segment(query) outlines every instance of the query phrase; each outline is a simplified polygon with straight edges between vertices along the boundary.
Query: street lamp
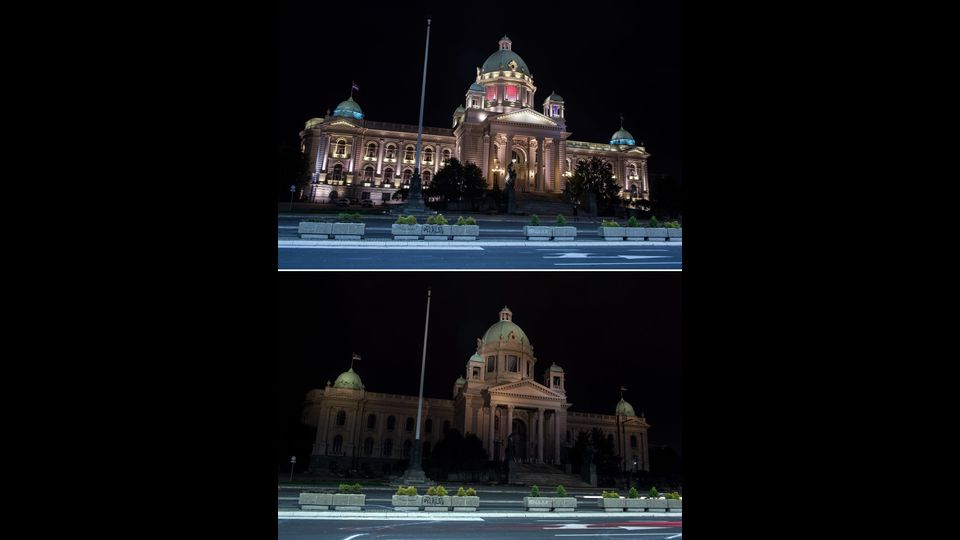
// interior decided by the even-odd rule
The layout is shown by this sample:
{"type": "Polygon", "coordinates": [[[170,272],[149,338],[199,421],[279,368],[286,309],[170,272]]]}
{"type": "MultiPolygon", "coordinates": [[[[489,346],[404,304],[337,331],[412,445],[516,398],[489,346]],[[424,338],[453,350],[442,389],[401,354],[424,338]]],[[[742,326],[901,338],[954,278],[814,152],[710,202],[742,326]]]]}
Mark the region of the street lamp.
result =
{"type": "Polygon", "coordinates": [[[296,186],[295,185],[291,185],[289,190],[291,194],[290,197],[290,205],[289,209],[292,213],[294,194],[296,190],[296,186]]]}
{"type": "Polygon", "coordinates": [[[415,439],[410,458],[408,469],[404,472],[401,482],[405,485],[417,484],[422,485],[426,484],[428,481],[422,468],[421,457],[421,442],[420,435],[422,412],[426,351],[429,321],[431,291],[428,287],[426,314],[421,371],[416,426],[415,439]]]}
{"type": "Polygon", "coordinates": [[[296,456],[291,456],[290,461],[291,466],[290,471],[290,482],[292,482],[292,478],[296,461],[296,456]]]}

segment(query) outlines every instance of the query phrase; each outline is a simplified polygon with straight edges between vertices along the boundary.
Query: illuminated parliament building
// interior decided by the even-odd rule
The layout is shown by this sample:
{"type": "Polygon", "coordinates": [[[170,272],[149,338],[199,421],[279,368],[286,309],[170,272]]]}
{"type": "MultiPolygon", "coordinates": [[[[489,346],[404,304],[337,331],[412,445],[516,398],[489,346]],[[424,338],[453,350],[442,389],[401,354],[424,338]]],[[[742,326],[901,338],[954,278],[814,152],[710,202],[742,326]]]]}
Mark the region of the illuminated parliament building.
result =
{"type": "MultiPolygon", "coordinates": [[[[425,186],[450,157],[476,164],[482,171],[488,187],[504,187],[504,179],[509,163],[513,161],[517,194],[557,194],[562,192],[566,177],[572,175],[578,161],[598,157],[610,168],[625,197],[649,198],[646,149],[621,125],[606,144],[571,140],[565,121],[565,100],[554,91],[542,103],[542,113],[536,110],[534,79],[526,63],[512,48],[512,41],[504,35],[497,48],[477,70],[476,79],[466,90],[465,101],[452,113],[452,128],[424,127],[421,162],[422,178],[425,186]]],[[[309,198],[318,203],[340,197],[370,200],[375,204],[388,200],[397,189],[409,183],[415,166],[417,126],[368,120],[352,95],[325,116],[308,120],[301,134],[301,151],[307,158],[311,175],[309,198]]]]}

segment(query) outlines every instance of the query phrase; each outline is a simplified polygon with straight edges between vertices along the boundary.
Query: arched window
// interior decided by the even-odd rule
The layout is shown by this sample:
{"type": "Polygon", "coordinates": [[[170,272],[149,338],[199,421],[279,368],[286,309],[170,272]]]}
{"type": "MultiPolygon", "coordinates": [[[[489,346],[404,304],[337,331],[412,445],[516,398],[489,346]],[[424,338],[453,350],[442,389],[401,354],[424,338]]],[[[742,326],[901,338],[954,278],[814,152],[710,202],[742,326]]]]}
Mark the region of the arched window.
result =
{"type": "Polygon", "coordinates": [[[425,184],[429,183],[431,179],[431,172],[428,170],[423,172],[423,180],[425,184]]]}
{"type": "Polygon", "coordinates": [[[392,439],[386,439],[383,443],[383,457],[391,457],[392,453],[392,449],[393,443],[392,439]]]}
{"type": "Polygon", "coordinates": [[[367,144],[367,150],[366,157],[372,158],[376,157],[377,145],[375,142],[371,142],[367,144]]]}
{"type": "Polygon", "coordinates": [[[403,179],[404,184],[409,183],[412,176],[412,170],[408,169],[407,169],[403,171],[402,179],[403,177],[403,179]]]}
{"type": "Polygon", "coordinates": [[[341,426],[345,425],[346,418],[346,414],[345,411],[340,411],[337,413],[336,420],[336,425],[341,426]]]}
{"type": "Polygon", "coordinates": [[[345,157],[346,153],[346,141],[343,139],[338,139],[335,150],[335,156],[345,157]]]}
{"type": "Polygon", "coordinates": [[[512,155],[511,158],[514,162],[518,162],[520,161],[520,157],[517,151],[512,151],[512,155]]]}
{"type": "Polygon", "coordinates": [[[387,425],[386,427],[388,431],[393,431],[395,428],[395,424],[396,420],[394,416],[389,416],[387,420],[387,425]]]}
{"type": "Polygon", "coordinates": [[[332,176],[331,174],[331,179],[336,180],[341,180],[341,177],[343,168],[341,164],[338,164],[334,166],[332,176]]]}
{"type": "Polygon", "coordinates": [[[415,148],[412,146],[407,146],[405,149],[405,154],[404,159],[408,161],[413,161],[414,159],[414,154],[415,148]]]}
{"type": "Polygon", "coordinates": [[[368,429],[372,429],[375,427],[376,423],[376,416],[373,414],[368,415],[367,426],[368,429]]]}
{"type": "Polygon", "coordinates": [[[373,179],[374,171],[373,167],[368,166],[364,170],[364,177],[365,181],[371,182],[373,179]]]}
{"type": "Polygon", "coordinates": [[[339,435],[335,435],[333,442],[332,453],[335,454],[340,454],[342,450],[343,437],[339,435]]]}
{"type": "Polygon", "coordinates": [[[429,441],[427,441],[423,443],[423,448],[422,452],[424,457],[428,457],[430,453],[431,449],[431,445],[429,441]]]}
{"type": "Polygon", "coordinates": [[[431,433],[432,431],[432,419],[428,418],[425,423],[425,432],[427,433],[431,433]]]}
{"type": "Polygon", "coordinates": [[[637,446],[637,440],[636,435],[631,435],[630,438],[630,444],[631,448],[636,448],[637,446]]]}
{"type": "Polygon", "coordinates": [[[448,149],[444,149],[442,152],[442,158],[444,162],[448,161],[451,157],[451,151],[448,149]]]}
{"type": "Polygon", "coordinates": [[[408,417],[406,421],[405,430],[409,432],[409,431],[413,431],[414,427],[414,420],[412,417],[408,417]]]}
{"type": "Polygon", "coordinates": [[[367,437],[364,442],[363,451],[365,456],[371,456],[373,452],[374,441],[371,437],[367,437]]]}
{"type": "Polygon", "coordinates": [[[410,453],[412,445],[411,441],[409,439],[405,441],[404,440],[402,455],[405,458],[410,456],[410,453]]]}
{"type": "Polygon", "coordinates": [[[449,431],[450,427],[450,422],[447,420],[445,420],[443,424],[443,433],[445,434],[449,431]]]}
{"type": "Polygon", "coordinates": [[[433,149],[428,147],[428,148],[424,149],[423,154],[423,158],[424,162],[428,163],[432,163],[433,161],[433,149]]]}
{"type": "Polygon", "coordinates": [[[393,170],[389,168],[388,168],[384,170],[383,175],[383,182],[386,183],[390,183],[392,180],[393,174],[393,170]]]}
{"type": "Polygon", "coordinates": [[[631,164],[630,167],[630,172],[629,172],[631,176],[636,177],[637,175],[637,169],[635,164],[631,164]]]}
{"type": "Polygon", "coordinates": [[[385,149],[386,153],[385,158],[388,159],[395,159],[396,155],[395,156],[396,146],[392,144],[388,144],[385,149]]]}

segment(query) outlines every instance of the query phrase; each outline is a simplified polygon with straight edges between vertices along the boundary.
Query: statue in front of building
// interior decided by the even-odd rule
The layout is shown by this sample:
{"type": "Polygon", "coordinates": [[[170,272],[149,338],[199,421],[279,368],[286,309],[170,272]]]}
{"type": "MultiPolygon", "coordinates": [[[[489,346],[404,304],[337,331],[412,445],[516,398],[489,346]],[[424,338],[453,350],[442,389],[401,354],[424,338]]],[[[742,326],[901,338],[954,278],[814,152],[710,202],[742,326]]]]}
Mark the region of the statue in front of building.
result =
{"type": "Polygon", "coordinates": [[[516,173],[512,162],[508,165],[507,174],[505,180],[505,191],[507,198],[507,212],[512,214],[517,212],[517,208],[515,188],[516,173]]]}

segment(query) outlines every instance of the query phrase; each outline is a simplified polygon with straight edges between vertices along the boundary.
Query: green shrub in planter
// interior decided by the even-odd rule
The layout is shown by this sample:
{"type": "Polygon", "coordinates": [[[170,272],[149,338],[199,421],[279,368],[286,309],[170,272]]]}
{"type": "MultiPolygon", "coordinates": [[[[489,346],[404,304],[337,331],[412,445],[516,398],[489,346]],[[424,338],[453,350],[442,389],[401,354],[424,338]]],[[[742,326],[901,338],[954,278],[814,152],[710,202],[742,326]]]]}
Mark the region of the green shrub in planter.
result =
{"type": "Polygon", "coordinates": [[[614,491],[607,491],[605,489],[602,493],[602,497],[605,498],[618,498],[620,497],[618,492],[614,491]]]}
{"type": "Polygon", "coordinates": [[[639,227],[639,224],[635,216],[631,216],[627,223],[627,227],[639,227]]]}
{"type": "Polygon", "coordinates": [[[664,227],[667,228],[681,228],[681,226],[679,222],[675,220],[673,221],[668,221],[664,223],[664,227]]]}
{"type": "Polygon", "coordinates": [[[456,223],[457,226],[462,226],[466,225],[466,221],[464,217],[463,216],[459,216],[456,223]]]}
{"type": "Polygon", "coordinates": [[[338,215],[337,222],[344,223],[358,223],[363,222],[359,213],[340,213],[338,215]]]}
{"type": "Polygon", "coordinates": [[[466,490],[466,495],[469,496],[476,496],[477,494],[475,489],[471,487],[466,490]]]}
{"type": "Polygon", "coordinates": [[[652,228],[656,228],[661,227],[661,223],[657,220],[655,216],[651,216],[651,217],[648,222],[648,227],[652,228]]]}
{"type": "Polygon", "coordinates": [[[679,500],[680,498],[679,494],[676,492],[669,493],[671,492],[669,492],[664,494],[665,499],[675,500],[679,500]]]}
{"type": "Polygon", "coordinates": [[[360,484],[339,484],[339,493],[348,494],[362,494],[362,488],[360,484]]]}
{"type": "Polygon", "coordinates": [[[567,222],[565,218],[562,214],[558,214],[556,220],[556,226],[564,226],[568,223],[567,222]]]}
{"type": "Polygon", "coordinates": [[[602,220],[601,226],[604,227],[621,227],[621,225],[616,221],[614,221],[602,220]]]}
{"type": "Polygon", "coordinates": [[[540,491],[538,486],[537,485],[533,485],[530,492],[530,496],[533,497],[540,497],[540,491]]]}
{"type": "Polygon", "coordinates": [[[653,498],[658,498],[660,495],[658,491],[657,491],[655,487],[651,487],[651,488],[648,494],[648,497],[653,498]]]}
{"type": "Polygon", "coordinates": [[[457,496],[462,497],[467,496],[463,486],[460,486],[457,492],[457,496]]]}
{"type": "Polygon", "coordinates": [[[438,485],[435,489],[437,497],[438,496],[448,496],[448,492],[442,485],[438,485]]]}
{"type": "Polygon", "coordinates": [[[445,217],[441,214],[436,214],[438,215],[433,215],[429,216],[427,220],[427,224],[436,225],[447,225],[448,223],[445,217]]]}
{"type": "Polygon", "coordinates": [[[466,225],[476,225],[477,223],[475,218],[471,216],[466,219],[466,225]]]}
{"type": "Polygon", "coordinates": [[[411,215],[407,216],[399,215],[395,223],[395,224],[408,225],[413,225],[417,224],[416,216],[411,215]]]}
{"type": "Polygon", "coordinates": [[[416,487],[412,486],[407,487],[399,486],[396,495],[401,496],[414,496],[418,495],[416,487]]]}
{"type": "Polygon", "coordinates": [[[532,226],[539,226],[540,222],[539,218],[536,214],[532,214],[530,222],[532,226]]]}
{"type": "Polygon", "coordinates": [[[631,488],[628,493],[627,498],[635,499],[639,497],[638,491],[635,487],[631,487],[631,488]]]}
{"type": "Polygon", "coordinates": [[[564,487],[565,486],[559,485],[558,485],[556,490],[557,492],[557,496],[560,497],[566,497],[568,496],[567,492],[564,487]]]}

